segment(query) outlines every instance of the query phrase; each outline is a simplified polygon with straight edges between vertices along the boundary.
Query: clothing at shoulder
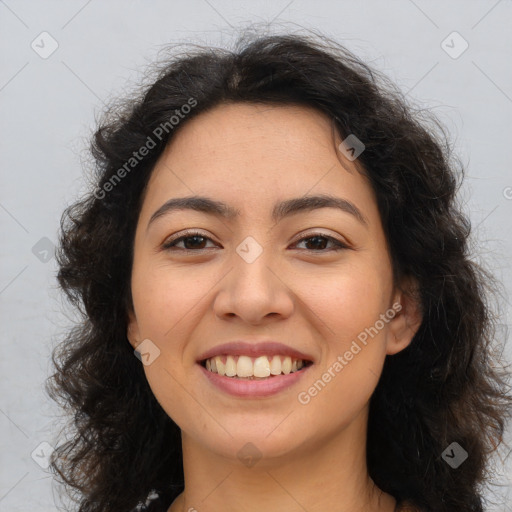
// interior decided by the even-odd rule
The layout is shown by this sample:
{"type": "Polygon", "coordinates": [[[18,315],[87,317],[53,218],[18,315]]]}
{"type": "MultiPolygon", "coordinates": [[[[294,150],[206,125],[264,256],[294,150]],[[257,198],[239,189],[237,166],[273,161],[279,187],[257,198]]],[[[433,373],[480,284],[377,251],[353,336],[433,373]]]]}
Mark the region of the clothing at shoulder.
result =
{"type": "Polygon", "coordinates": [[[421,510],[408,501],[403,501],[398,504],[396,510],[395,508],[395,512],[421,512],[421,510]]]}

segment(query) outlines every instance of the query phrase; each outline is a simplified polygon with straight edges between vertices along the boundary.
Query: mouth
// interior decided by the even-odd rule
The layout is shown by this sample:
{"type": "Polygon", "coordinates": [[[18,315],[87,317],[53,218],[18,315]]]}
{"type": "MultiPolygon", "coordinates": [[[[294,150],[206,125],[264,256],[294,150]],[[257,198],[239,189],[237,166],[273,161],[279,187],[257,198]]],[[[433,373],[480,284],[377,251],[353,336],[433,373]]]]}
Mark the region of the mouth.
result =
{"type": "Polygon", "coordinates": [[[236,380],[268,380],[279,376],[302,372],[314,363],[310,360],[294,358],[286,355],[275,355],[252,357],[248,355],[238,355],[224,354],[201,360],[198,363],[209,372],[236,380]]]}

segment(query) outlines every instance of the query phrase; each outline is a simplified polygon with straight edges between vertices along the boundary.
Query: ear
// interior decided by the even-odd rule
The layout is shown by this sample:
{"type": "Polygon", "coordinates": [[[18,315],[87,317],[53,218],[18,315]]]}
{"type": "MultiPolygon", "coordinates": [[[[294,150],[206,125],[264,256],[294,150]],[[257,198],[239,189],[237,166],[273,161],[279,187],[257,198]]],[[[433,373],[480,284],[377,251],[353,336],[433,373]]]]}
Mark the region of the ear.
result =
{"type": "Polygon", "coordinates": [[[389,323],[389,337],[387,343],[386,354],[391,355],[396,354],[404,349],[409,345],[420,326],[423,318],[420,298],[418,290],[419,289],[417,281],[411,277],[407,277],[403,279],[394,295],[392,306],[392,310],[395,311],[395,315],[389,323]]]}
{"type": "Polygon", "coordinates": [[[137,320],[134,311],[130,308],[128,312],[128,317],[127,336],[128,340],[133,348],[135,349],[140,342],[140,334],[137,320]]]}

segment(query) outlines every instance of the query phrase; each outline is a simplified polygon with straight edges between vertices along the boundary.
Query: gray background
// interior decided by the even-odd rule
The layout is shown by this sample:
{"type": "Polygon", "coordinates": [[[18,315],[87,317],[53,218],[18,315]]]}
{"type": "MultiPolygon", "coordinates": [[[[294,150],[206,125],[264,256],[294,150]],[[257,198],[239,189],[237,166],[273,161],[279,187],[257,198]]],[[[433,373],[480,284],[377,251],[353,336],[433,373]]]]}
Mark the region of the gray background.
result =
{"type": "MultiPolygon", "coordinates": [[[[0,0],[0,33],[2,64],[0,71],[0,146],[1,150],[0,225],[2,230],[0,288],[2,337],[0,420],[2,462],[0,472],[0,511],[56,511],[57,488],[50,474],[35,461],[43,464],[49,448],[42,443],[54,444],[58,433],[54,417],[59,411],[43,392],[42,385],[51,371],[50,351],[73,321],[73,312],[67,308],[56,286],[52,246],[57,240],[58,223],[63,209],[87,187],[82,168],[87,162],[87,144],[96,116],[109,100],[128,91],[166,43],[181,42],[221,45],[233,43],[237,30],[253,22],[272,22],[272,31],[315,29],[341,42],[372,65],[388,74],[417,105],[435,112],[451,133],[452,142],[467,168],[467,179],[459,197],[473,222],[475,258],[488,266],[508,291],[503,300],[500,321],[502,335],[506,335],[512,316],[508,294],[512,288],[511,253],[512,176],[509,153],[512,133],[512,30],[512,4],[511,0],[437,1],[414,0],[376,1],[281,0],[263,1],[192,0],[180,1],[28,1],[0,0]],[[47,56],[53,45],[59,44],[55,52],[47,56]]],[[[512,511],[512,457],[508,457],[504,469],[497,459],[497,474],[488,511],[512,511]]],[[[509,361],[512,351],[508,340],[506,353],[509,361]]]]}

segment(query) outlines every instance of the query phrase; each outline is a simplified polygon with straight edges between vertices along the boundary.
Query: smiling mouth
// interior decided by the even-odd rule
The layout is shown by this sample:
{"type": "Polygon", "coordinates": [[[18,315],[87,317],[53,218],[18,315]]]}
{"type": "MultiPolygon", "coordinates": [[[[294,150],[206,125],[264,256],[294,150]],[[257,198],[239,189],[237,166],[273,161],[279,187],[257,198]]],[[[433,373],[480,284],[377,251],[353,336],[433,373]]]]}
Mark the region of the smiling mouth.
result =
{"type": "Polygon", "coordinates": [[[299,372],[307,367],[313,365],[312,361],[292,358],[289,356],[278,355],[253,357],[242,355],[221,355],[203,360],[199,363],[208,371],[226,377],[244,380],[263,380],[282,375],[299,372]]]}

